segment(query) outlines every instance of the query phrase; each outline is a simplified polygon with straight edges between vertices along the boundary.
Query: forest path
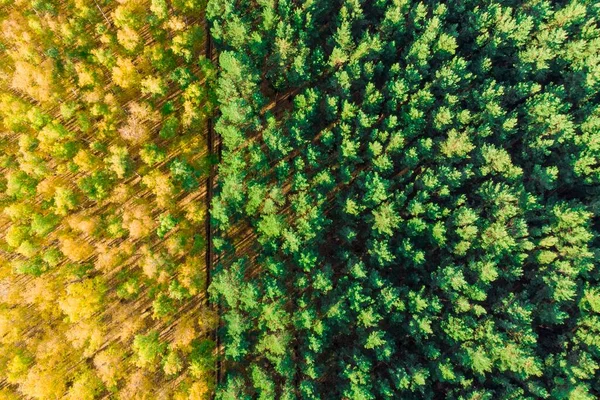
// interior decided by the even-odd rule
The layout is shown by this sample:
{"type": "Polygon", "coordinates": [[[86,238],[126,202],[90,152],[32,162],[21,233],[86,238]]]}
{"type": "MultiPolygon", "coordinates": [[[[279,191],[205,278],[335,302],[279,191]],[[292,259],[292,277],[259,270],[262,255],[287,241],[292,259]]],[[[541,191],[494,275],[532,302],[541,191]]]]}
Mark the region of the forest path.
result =
{"type": "MultiPolygon", "coordinates": [[[[214,264],[218,261],[213,249],[213,230],[211,222],[212,216],[211,202],[213,197],[214,187],[216,183],[216,170],[221,159],[221,149],[219,140],[215,140],[214,121],[215,116],[211,116],[207,121],[207,149],[211,162],[207,179],[206,188],[206,204],[207,216],[205,222],[206,249],[205,253],[206,277],[206,287],[205,300],[207,305],[210,305],[210,299],[208,291],[210,287],[214,264]]],[[[220,360],[221,348],[220,337],[218,331],[221,324],[221,311],[218,303],[216,307],[219,322],[214,332],[214,338],[216,345],[216,360],[215,371],[217,386],[220,382],[221,378],[221,358],[220,360]]],[[[212,40],[210,29],[210,22],[205,18],[206,46],[206,58],[212,62],[218,70],[218,59],[214,50],[212,40]]],[[[213,394],[213,399],[216,392],[216,390],[213,394]]]]}

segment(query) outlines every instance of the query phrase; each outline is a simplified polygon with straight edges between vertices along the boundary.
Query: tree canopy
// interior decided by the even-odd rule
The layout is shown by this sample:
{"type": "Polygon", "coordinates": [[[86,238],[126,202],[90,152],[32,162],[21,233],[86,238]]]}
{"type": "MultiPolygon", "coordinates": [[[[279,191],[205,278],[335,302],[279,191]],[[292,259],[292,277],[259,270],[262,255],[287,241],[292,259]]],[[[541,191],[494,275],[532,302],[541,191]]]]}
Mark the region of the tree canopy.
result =
{"type": "Polygon", "coordinates": [[[227,367],[218,398],[477,399],[593,399],[600,396],[598,286],[599,106],[599,10],[595,2],[513,1],[372,1],[263,2],[210,0],[207,11],[220,57],[217,92],[221,114],[215,127],[223,142],[218,191],[212,206],[212,222],[221,235],[214,241],[222,259],[210,291],[222,308],[224,357],[227,367]]]}
{"type": "Polygon", "coordinates": [[[215,372],[198,375],[197,363],[214,363],[213,346],[200,355],[172,334],[185,321],[189,341],[209,340],[213,328],[205,329],[199,318],[206,306],[205,228],[207,211],[206,184],[212,159],[208,154],[206,127],[214,112],[214,67],[208,58],[204,16],[205,2],[193,0],[179,1],[134,0],[0,0],[0,238],[0,398],[89,400],[105,398],[132,399],[153,398],[208,399],[214,387],[215,372]]]}
{"type": "Polygon", "coordinates": [[[167,399],[171,400],[230,399],[521,399],[592,400],[600,396],[600,5],[590,0],[452,0],[448,1],[364,0],[0,0],[0,377],[0,399],[167,399]]]}

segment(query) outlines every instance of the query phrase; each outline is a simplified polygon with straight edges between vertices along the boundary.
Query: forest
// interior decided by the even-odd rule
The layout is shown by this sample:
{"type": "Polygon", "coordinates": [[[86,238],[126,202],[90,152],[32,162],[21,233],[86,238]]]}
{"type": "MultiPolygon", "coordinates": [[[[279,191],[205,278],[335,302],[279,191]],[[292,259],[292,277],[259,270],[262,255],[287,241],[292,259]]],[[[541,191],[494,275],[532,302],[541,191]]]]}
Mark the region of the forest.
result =
{"type": "Polygon", "coordinates": [[[2,240],[0,250],[0,399],[208,399],[216,384],[214,331],[218,318],[206,299],[206,182],[214,161],[207,147],[206,122],[214,113],[216,70],[208,54],[204,5],[192,1],[26,0],[0,0],[0,143],[2,240]]]}
{"type": "Polygon", "coordinates": [[[305,0],[0,0],[0,399],[233,400],[303,399],[326,400],[432,399],[481,400],[512,399],[594,400],[600,398],[600,3],[587,0],[305,0]]]}

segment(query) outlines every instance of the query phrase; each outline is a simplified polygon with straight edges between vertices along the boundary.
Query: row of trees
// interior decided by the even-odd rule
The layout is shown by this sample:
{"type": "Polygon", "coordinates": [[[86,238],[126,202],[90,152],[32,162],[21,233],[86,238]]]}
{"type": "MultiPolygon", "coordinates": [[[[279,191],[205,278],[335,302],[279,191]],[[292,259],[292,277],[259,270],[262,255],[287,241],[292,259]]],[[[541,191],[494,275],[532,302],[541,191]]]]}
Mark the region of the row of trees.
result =
{"type": "Polygon", "coordinates": [[[217,320],[213,312],[203,305],[206,287],[204,258],[205,184],[210,163],[204,132],[215,103],[213,88],[215,69],[205,55],[204,5],[202,1],[110,0],[0,0],[0,201],[2,233],[0,243],[0,369],[0,398],[67,399],[78,400],[111,397],[122,399],[160,398],[187,399],[208,399],[214,385],[212,330],[217,320]]]}
{"type": "Polygon", "coordinates": [[[208,6],[211,29],[221,53],[217,93],[222,115],[215,128],[224,142],[218,194],[213,203],[212,220],[221,235],[215,242],[221,262],[210,291],[221,305],[226,376],[218,397],[223,399],[278,398],[330,399],[435,398],[475,399],[512,398],[594,399],[600,396],[600,314],[598,214],[600,189],[599,10],[593,2],[511,1],[376,1],[263,2],[210,0],[208,6]]]}

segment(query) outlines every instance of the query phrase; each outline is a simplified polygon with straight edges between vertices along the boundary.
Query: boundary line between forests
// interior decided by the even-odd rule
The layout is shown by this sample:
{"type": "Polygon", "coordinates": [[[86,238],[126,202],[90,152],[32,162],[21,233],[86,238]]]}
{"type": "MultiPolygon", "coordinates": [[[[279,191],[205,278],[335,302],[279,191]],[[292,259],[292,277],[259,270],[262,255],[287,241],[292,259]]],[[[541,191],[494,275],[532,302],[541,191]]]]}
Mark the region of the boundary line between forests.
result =
{"type": "MultiPolygon", "coordinates": [[[[211,306],[209,296],[208,289],[211,283],[213,267],[217,263],[217,258],[213,250],[213,234],[211,220],[211,205],[215,181],[215,170],[216,166],[213,162],[213,156],[216,156],[217,166],[221,158],[221,147],[219,143],[218,149],[215,149],[215,138],[213,116],[210,116],[207,120],[207,131],[208,153],[210,160],[209,173],[207,178],[206,207],[205,233],[206,237],[206,258],[205,262],[206,268],[206,283],[205,294],[207,306],[211,306]]],[[[219,330],[221,323],[221,311],[220,302],[216,303],[218,322],[213,334],[216,347],[216,358],[215,373],[216,386],[220,384],[221,380],[221,370],[220,339],[219,330]]],[[[210,30],[210,23],[205,15],[206,48],[205,53],[206,58],[215,64],[212,38],[210,30]]],[[[212,397],[214,400],[216,393],[216,387],[212,397]]]]}

